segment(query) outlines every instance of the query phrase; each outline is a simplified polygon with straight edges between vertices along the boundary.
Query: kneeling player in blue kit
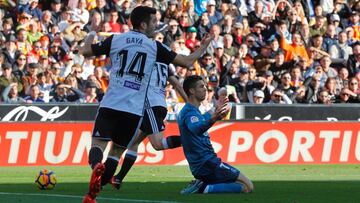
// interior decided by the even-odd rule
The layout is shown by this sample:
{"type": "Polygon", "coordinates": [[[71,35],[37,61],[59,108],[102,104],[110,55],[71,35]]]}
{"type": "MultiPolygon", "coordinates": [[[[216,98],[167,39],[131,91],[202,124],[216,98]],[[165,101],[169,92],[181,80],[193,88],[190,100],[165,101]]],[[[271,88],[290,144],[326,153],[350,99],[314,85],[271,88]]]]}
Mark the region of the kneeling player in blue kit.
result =
{"type": "Polygon", "coordinates": [[[222,162],[215,152],[211,144],[209,135],[207,131],[215,122],[225,117],[229,111],[228,97],[221,101],[215,109],[202,115],[199,110],[200,103],[206,98],[207,87],[202,77],[194,75],[186,78],[183,84],[183,88],[187,95],[189,100],[181,111],[177,119],[180,131],[183,150],[191,171],[196,180],[189,184],[189,186],[181,191],[182,194],[203,193],[249,193],[253,191],[253,184],[245,175],[235,168],[226,163],[222,162]]]}

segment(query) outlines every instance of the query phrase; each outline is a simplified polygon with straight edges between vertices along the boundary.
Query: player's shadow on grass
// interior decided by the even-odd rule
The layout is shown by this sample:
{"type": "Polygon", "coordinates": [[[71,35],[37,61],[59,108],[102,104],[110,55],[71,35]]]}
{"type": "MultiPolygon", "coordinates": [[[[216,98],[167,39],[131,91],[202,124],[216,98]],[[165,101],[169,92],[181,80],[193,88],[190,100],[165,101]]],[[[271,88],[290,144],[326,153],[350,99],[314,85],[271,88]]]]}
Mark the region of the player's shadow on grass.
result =
{"type": "MultiPolygon", "coordinates": [[[[180,190],[187,186],[188,182],[124,182],[120,191],[115,190],[109,185],[105,186],[100,196],[106,198],[116,198],[122,200],[121,202],[125,202],[129,199],[136,200],[144,200],[184,202],[221,202],[219,203],[229,202],[295,202],[360,202],[360,181],[254,181],[255,191],[251,194],[237,194],[205,195],[200,194],[192,195],[180,195],[180,190]]],[[[52,202],[80,202],[78,198],[53,197],[53,195],[83,196],[86,192],[88,187],[88,183],[63,183],[59,182],[53,191],[41,191],[37,189],[34,183],[24,184],[0,184],[0,196],[1,202],[39,202],[45,200],[47,203],[52,202]],[[25,193],[24,195],[19,195],[1,194],[4,193],[25,193]],[[36,194],[40,194],[40,196],[27,196],[26,193],[36,194]],[[50,196],[41,196],[42,193],[50,196]]],[[[99,202],[115,202],[117,201],[102,199],[100,198],[99,202]]]]}

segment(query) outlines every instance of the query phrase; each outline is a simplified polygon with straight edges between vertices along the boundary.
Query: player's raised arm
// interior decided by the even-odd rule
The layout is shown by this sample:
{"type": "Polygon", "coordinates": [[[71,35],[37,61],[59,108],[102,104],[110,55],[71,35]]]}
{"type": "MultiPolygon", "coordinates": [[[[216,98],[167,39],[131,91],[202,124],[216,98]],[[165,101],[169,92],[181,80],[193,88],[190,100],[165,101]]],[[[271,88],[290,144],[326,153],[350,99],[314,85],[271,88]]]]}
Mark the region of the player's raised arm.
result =
{"type": "Polygon", "coordinates": [[[203,38],[201,45],[196,51],[191,54],[187,56],[182,55],[178,54],[175,58],[172,63],[179,66],[186,67],[188,68],[192,66],[197,59],[201,57],[201,56],[206,50],[208,46],[213,39],[214,38],[213,35],[208,35],[203,38]]]}
{"type": "Polygon", "coordinates": [[[183,89],[181,84],[175,76],[170,76],[168,79],[168,80],[170,83],[181,96],[185,102],[188,102],[188,98],[184,90],[183,89]]]}
{"type": "Polygon", "coordinates": [[[84,46],[81,46],[79,49],[79,54],[83,55],[84,57],[88,57],[93,56],[93,52],[92,51],[91,46],[93,43],[96,36],[96,32],[94,31],[93,31],[89,33],[84,41],[84,46]]]}
{"type": "Polygon", "coordinates": [[[79,52],[85,57],[105,55],[108,56],[110,55],[111,44],[113,37],[113,35],[111,35],[104,40],[104,41],[94,44],[94,41],[96,37],[97,33],[93,31],[89,33],[85,40],[84,45],[85,46],[80,47],[79,52]]]}

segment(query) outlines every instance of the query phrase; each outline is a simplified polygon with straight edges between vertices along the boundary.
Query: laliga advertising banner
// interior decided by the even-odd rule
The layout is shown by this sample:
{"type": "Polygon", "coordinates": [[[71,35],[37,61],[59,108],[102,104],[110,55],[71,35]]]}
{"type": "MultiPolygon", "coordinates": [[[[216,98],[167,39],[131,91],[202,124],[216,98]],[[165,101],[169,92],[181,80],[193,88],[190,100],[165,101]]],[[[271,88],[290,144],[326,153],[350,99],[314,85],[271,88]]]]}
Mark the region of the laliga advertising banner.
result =
{"type": "MultiPolygon", "coordinates": [[[[324,163],[339,164],[360,164],[360,123],[356,122],[347,123],[313,122],[280,123],[260,122],[220,122],[209,130],[215,150],[224,161],[233,164],[320,164],[324,163]]],[[[0,166],[23,166],[46,165],[87,165],[87,154],[90,148],[92,123],[42,123],[0,123],[0,166]]],[[[187,163],[185,159],[181,148],[163,151],[155,151],[147,140],[140,145],[137,163],[144,165],[148,164],[165,165],[183,165],[187,163]]],[[[167,123],[166,135],[177,135],[178,131],[176,123],[167,123]]]]}

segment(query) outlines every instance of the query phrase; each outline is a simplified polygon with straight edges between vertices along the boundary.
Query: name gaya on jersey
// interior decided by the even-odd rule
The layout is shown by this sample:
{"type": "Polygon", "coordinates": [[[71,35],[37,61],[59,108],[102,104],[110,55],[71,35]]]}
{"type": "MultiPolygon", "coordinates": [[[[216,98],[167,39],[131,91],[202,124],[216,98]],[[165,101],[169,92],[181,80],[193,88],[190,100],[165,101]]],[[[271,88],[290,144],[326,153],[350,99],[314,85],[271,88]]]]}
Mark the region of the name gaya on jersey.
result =
{"type": "Polygon", "coordinates": [[[97,56],[104,55],[109,56],[111,61],[110,80],[108,88],[100,104],[100,107],[105,107],[142,116],[144,107],[145,97],[147,93],[150,80],[150,77],[156,62],[167,64],[173,61],[177,54],[169,48],[159,42],[151,40],[145,35],[139,32],[134,31],[130,31],[119,35],[112,35],[104,40],[105,41],[91,45],[93,53],[97,56]]]}

